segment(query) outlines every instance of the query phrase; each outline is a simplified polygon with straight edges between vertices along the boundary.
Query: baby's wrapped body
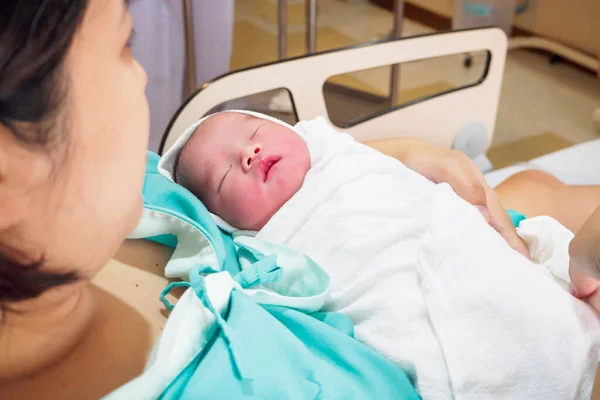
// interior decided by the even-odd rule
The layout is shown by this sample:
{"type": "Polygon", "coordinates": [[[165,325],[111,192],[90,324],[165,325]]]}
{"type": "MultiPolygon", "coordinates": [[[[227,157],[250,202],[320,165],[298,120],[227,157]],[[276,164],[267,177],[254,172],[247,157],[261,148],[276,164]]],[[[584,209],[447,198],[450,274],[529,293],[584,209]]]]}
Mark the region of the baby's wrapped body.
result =
{"type": "MultiPolygon", "coordinates": [[[[257,231],[257,238],[280,243],[313,257],[331,277],[332,292],[325,308],[344,313],[354,321],[356,337],[404,367],[413,378],[424,399],[581,399],[589,397],[597,361],[599,322],[591,309],[565,292],[544,269],[512,250],[501,236],[488,225],[476,209],[457,196],[447,184],[436,185],[398,162],[354,141],[350,136],[336,132],[321,119],[291,127],[268,117],[245,112],[223,113],[199,121],[187,130],[160,162],[168,178],[172,172],[205,203],[223,229],[236,230],[230,225],[257,231]]],[[[532,219],[521,224],[522,233],[554,243],[549,248],[565,255],[571,233],[550,235],[532,219]]],[[[568,258],[554,257],[547,267],[557,276],[567,280],[568,258]]],[[[547,218],[549,228],[559,223],[547,218]]]]}
{"type": "Polygon", "coordinates": [[[488,225],[476,209],[457,196],[448,185],[433,183],[394,160],[356,142],[348,135],[337,133],[322,120],[298,124],[297,128],[305,133],[311,157],[311,167],[301,188],[257,234],[257,238],[280,243],[309,255],[331,275],[332,295],[326,308],[347,314],[353,321],[357,338],[403,366],[414,378],[420,394],[426,399],[576,399],[589,397],[597,362],[599,325],[593,311],[564,291],[542,268],[511,249],[497,232],[488,225]]]}

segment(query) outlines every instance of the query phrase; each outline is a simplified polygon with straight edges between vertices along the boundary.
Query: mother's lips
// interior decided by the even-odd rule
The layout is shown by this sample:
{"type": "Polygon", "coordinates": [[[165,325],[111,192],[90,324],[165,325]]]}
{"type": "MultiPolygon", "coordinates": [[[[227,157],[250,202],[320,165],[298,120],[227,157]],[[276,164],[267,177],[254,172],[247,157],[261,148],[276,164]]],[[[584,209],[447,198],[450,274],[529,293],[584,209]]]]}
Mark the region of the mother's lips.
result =
{"type": "Polygon", "coordinates": [[[262,175],[263,178],[263,182],[266,182],[268,178],[270,170],[272,169],[272,167],[280,161],[281,157],[272,156],[268,156],[260,160],[260,168],[262,175]]]}

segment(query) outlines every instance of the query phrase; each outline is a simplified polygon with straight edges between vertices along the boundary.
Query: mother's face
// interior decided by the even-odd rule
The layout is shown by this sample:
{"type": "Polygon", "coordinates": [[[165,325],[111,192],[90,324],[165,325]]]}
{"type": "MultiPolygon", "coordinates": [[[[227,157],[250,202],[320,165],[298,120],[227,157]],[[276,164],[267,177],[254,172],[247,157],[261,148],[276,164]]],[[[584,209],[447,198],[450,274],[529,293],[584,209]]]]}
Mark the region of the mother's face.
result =
{"type": "Polygon", "coordinates": [[[131,33],[132,22],[124,0],[90,0],[84,20],[69,52],[66,64],[68,96],[63,109],[64,121],[57,126],[63,127],[65,140],[48,149],[50,155],[25,149],[16,143],[11,157],[4,161],[22,178],[13,182],[15,212],[16,247],[32,252],[44,253],[45,266],[59,269],[76,270],[84,277],[90,277],[112,257],[128,233],[135,227],[142,210],[142,190],[149,125],[149,112],[144,92],[146,76],[142,68],[133,58],[127,44],[131,33]]]}

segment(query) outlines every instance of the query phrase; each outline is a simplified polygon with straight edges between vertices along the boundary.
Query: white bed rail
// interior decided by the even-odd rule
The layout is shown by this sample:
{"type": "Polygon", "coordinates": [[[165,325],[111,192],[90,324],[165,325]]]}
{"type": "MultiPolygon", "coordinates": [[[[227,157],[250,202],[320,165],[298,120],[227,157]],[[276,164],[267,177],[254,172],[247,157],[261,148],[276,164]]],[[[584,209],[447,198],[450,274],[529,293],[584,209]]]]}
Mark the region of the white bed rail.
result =
{"type": "Polygon", "coordinates": [[[460,148],[472,156],[483,153],[491,141],[495,124],[507,47],[507,39],[503,31],[497,28],[487,28],[394,39],[358,45],[277,62],[230,73],[205,84],[187,100],[173,118],[165,134],[161,148],[161,153],[168,149],[185,129],[214,107],[229,100],[280,88],[288,89],[291,94],[297,115],[301,121],[320,116],[328,116],[323,91],[324,84],[330,77],[360,70],[450,55],[487,50],[491,56],[488,68],[480,82],[405,105],[401,105],[382,115],[377,116],[343,130],[351,134],[358,140],[371,140],[402,136],[423,138],[443,146],[460,148]]]}

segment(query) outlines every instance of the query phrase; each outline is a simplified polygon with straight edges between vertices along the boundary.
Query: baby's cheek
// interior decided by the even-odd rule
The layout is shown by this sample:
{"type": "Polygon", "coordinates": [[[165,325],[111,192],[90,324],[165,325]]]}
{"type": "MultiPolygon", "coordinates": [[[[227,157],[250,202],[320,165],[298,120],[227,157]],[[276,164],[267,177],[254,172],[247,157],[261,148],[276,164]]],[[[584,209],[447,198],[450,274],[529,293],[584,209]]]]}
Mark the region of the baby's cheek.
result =
{"type": "Polygon", "coordinates": [[[299,191],[303,184],[306,174],[302,165],[295,168],[290,170],[287,174],[283,174],[279,179],[278,184],[275,188],[275,190],[280,198],[280,203],[285,203],[299,191]]]}
{"type": "Polygon", "coordinates": [[[238,227],[245,229],[255,228],[256,224],[261,222],[266,218],[270,218],[270,216],[266,217],[271,207],[270,201],[264,195],[260,188],[253,185],[248,185],[238,192],[237,201],[235,201],[235,208],[236,220],[240,221],[238,227]]]}

